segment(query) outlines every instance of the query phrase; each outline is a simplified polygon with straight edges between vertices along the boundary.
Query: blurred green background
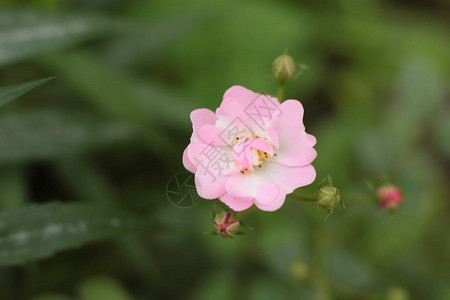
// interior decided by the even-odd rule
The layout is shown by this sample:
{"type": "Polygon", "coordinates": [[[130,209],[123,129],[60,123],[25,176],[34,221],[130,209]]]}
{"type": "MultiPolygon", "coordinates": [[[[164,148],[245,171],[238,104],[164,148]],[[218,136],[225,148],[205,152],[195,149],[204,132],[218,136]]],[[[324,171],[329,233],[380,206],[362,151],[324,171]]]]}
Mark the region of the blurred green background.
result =
{"type": "Polygon", "coordinates": [[[193,0],[138,1],[132,0],[2,0],[0,14],[0,87],[56,75],[56,79],[0,109],[0,207],[2,211],[53,201],[111,207],[145,220],[145,230],[120,232],[114,239],[101,240],[39,260],[0,268],[0,299],[66,300],[183,299],[258,299],[427,299],[450,300],[450,88],[450,4],[445,0],[368,0],[281,1],[193,0]],[[184,171],[180,158],[191,134],[190,111],[198,107],[217,108],[226,89],[237,83],[258,92],[276,93],[277,84],[270,74],[270,62],[285,50],[310,69],[287,85],[286,97],[303,101],[307,131],[316,135],[318,156],[314,163],[320,179],[330,173],[347,200],[347,209],[338,211],[325,222],[313,203],[289,201],[275,214],[253,210],[243,219],[256,230],[235,240],[201,236],[211,228],[211,202],[203,200],[189,210],[175,207],[166,199],[166,184],[173,175],[184,171]],[[404,190],[405,204],[392,216],[374,205],[351,200],[369,194],[365,180],[376,182],[383,173],[404,190]]]}

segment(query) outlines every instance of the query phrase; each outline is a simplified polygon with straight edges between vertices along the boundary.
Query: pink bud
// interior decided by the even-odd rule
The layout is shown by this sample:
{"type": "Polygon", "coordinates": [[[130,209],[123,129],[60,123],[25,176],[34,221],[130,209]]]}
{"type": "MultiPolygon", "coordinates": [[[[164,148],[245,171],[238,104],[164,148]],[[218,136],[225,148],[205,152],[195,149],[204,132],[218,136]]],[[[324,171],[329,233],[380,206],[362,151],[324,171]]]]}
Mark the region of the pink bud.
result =
{"type": "Polygon", "coordinates": [[[403,200],[403,197],[400,188],[394,185],[384,185],[377,190],[377,194],[379,199],[379,203],[380,207],[381,207],[388,210],[394,210],[398,208],[401,204],[403,200]]]}
{"type": "Polygon", "coordinates": [[[239,221],[235,218],[234,214],[229,212],[220,212],[215,216],[214,221],[214,229],[217,234],[223,237],[231,237],[237,233],[238,233],[240,225],[239,221]]]}

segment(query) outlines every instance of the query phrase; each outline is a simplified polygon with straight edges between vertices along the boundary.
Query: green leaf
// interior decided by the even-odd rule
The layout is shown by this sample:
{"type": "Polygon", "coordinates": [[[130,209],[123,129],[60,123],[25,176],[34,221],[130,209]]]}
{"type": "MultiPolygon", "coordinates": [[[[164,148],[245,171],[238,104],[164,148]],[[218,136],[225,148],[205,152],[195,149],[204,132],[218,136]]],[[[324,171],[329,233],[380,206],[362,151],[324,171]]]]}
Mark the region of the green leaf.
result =
{"type": "Polygon", "coordinates": [[[0,212],[0,266],[16,265],[50,256],[56,252],[76,247],[88,242],[126,233],[138,227],[137,222],[128,216],[110,209],[101,209],[78,204],[49,203],[49,204],[27,206],[0,212]]]}
{"type": "Polygon", "coordinates": [[[62,79],[68,82],[85,96],[85,100],[90,102],[99,110],[115,118],[141,124],[151,123],[156,126],[167,125],[178,129],[183,128],[189,128],[189,115],[194,106],[169,89],[164,88],[162,84],[157,84],[149,82],[143,82],[127,73],[116,70],[98,58],[86,52],[75,52],[49,56],[43,59],[44,65],[53,69],[60,74],[62,79]]]}
{"type": "Polygon", "coordinates": [[[42,79],[41,79],[20,84],[16,85],[9,86],[3,87],[0,88],[0,107],[13,100],[25,94],[33,89],[46,83],[55,78],[56,77],[50,77],[42,79]]]}
{"type": "Polygon", "coordinates": [[[156,60],[159,56],[172,47],[174,42],[186,37],[186,34],[198,28],[206,23],[206,15],[204,11],[195,10],[195,12],[186,12],[182,15],[178,15],[167,20],[157,21],[144,26],[132,34],[113,40],[107,49],[105,55],[110,62],[121,67],[139,66],[146,65],[156,60]]]}
{"type": "Polygon", "coordinates": [[[103,18],[96,16],[85,15],[81,16],[40,12],[22,11],[2,11],[0,14],[0,66],[6,65],[24,59],[59,49],[74,45],[94,36],[111,31],[114,27],[113,23],[103,18]]]}
{"type": "Polygon", "coordinates": [[[18,166],[4,165],[0,170],[0,210],[4,209],[8,209],[20,206],[27,201],[27,194],[25,170],[24,166],[18,166]]]}
{"type": "Polygon", "coordinates": [[[63,295],[55,294],[45,294],[37,297],[31,299],[33,300],[70,300],[72,299],[68,297],[63,295]]]}
{"type": "Polygon", "coordinates": [[[42,159],[49,159],[70,157],[76,154],[85,152],[107,144],[120,141],[126,141],[132,137],[135,131],[133,127],[125,123],[100,120],[90,115],[72,110],[35,110],[33,111],[24,111],[6,115],[0,117],[0,162],[21,162],[42,159]]]}
{"type": "MultiPolygon", "coordinates": [[[[74,193],[76,199],[83,201],[87,201],[91,203],[95,203],[99,205],[110,205],[116,203],[118,197],[116,188],[111,184],[97,166],[83,159],[65,159],[57,161],[57,166],[58,175],[74,193]]],[[[0,180],[1,178],[1,171],[0,173],[0,180]]]]}

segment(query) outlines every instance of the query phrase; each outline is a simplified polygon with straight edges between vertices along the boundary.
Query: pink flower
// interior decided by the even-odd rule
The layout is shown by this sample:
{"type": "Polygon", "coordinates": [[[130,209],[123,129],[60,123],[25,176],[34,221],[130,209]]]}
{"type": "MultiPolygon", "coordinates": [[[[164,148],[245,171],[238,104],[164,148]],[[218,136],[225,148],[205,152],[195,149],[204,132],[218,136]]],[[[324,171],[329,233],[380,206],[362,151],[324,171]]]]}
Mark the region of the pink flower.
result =
{"type": "Polygon", "coordinates": [[[377,190],[377,194],[379,198],[379,203],[380,207],[384,208],[389,210],[396,209],[400,206],[403,201],[403,197],[401,191],[397,186],[393,185],[386,185],[381,187],[377,190]]]}
{"type": "Polygon", "coordinates": [[[287,194],[291,193],[297,188],[311,184],[316,176],[315,168],[311,165],[317,154],[313,147],[316,142],[315,137],[306,133],[303,123],[303,107],[298,100],[288,100],[280,104],[277,99],[268,95],[257,94],[241,86],[233,86],[225,92],[222,103],[215,113],[207,109],[197,109],[190,114],[193,125],[193,132],[190,143],[184,152],[183,163],[187,170],[195,174],[195,183],[198,194],[205,199],[213,199],[218,198],[233,210],[241,212],[254,204],[262,210],[271,211],[279,209],[283,204],[287,194]]]}

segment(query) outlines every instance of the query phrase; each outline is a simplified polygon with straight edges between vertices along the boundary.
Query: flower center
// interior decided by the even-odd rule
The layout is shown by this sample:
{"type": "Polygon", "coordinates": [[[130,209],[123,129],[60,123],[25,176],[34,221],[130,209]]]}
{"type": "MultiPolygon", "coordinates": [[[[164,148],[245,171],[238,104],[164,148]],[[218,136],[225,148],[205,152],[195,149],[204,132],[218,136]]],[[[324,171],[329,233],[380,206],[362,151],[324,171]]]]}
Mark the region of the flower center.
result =
{"type": "Polygon", "coordinates": [[[273,151],[272,145],[267,141],[267,139],[256,136],[240,138],[236,138],[236,143],[233,149],[232,157],[236,165],[239,169],[239,171],[243,174],[248,171],[253,171],[255,167],[261,168],[265,159],[269,158],[275,155],[273,151]]]}
{"type": "Polygon", "coordinates": [[[269,158],[269,154],[268,153],[261,150],[252,149],[252,165],[261,167],[261,166],[263,162],[266,158],[269,158]]]}

